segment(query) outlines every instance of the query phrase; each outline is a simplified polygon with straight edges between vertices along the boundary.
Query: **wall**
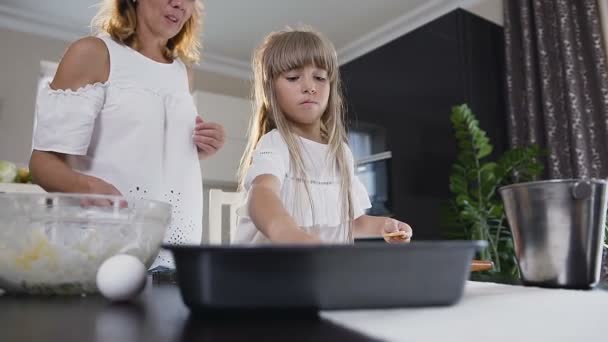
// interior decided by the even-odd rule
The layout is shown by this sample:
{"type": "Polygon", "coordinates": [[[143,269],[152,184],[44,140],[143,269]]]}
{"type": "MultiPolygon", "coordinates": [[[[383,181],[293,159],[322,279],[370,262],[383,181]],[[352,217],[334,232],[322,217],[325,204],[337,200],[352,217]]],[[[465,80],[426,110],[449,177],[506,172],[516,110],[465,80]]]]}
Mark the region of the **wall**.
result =
{"type": "MultiPolygon", "coordinates": [[[[40,72],[40,60],[59,61],[68,44],[66,42],[0,28],[0,43],[2,47],[0,51],[0,160],[9,160],[22,164],[27,164],[31,146],[31,131],[35,103],[35,93],[40,72]]],[[[249,81],[238,79],[200,70],[195,70],[195,89],[199,90],[245,98],[249,97],[249,81]]]]}
{"type": "Polygon", "coordinates": [[[0,159],[11,160],[20,163],[27,163],[31,146],[31,134],[33,119],[35,95],[38,79],[40,75],[40,60],[58,61],[68,43],[7,30],[0,30],[0,40],[2,47],[0,51],[0,100],[2,104],[0,111],[0,159]]]}
{"type": "Polygon", "coordinates": [[[479,1],[476,1],[468,5],[463,6],[463,8],[470,12],[475,14],[488,20],[493,22],[498,25],[503,26],[503,0],[483,0],[479,1]]]}
{"type": "MultiPolygon", "coordinates": [[[[247,99],[199,91],[195,91],[194,95],[196,104],[203,119],[223,124],[225,131],[225,143],[222,149],[215,155],[207,160],[201,161],[201,169],[203,180],[203,234],[202,243],[208,242],[208,222],[209,190],[213,188],[233,192],[237,190],[237,172],[240,158],[245,148],[249,119],[252,109],[252,103],[247,99]]],[[[222,227],[229,227],[229,211],[225,208],[223,212],[222,227]]],[[[223,241],[228,241],[228,230],[224,230],[223,241]]]]}
{"type": "Polygon", "coordinates": [[[225,131],[225,143],[222,149],[215,155],[207,160],[201,161],[203,179],[205,183],[210,184],[232,186],[236,184],[236,175],[240,158],[245,148],[249,119],[252,109],[251,101],[245,99],[224,95],[211,93],[207,92],[197,91],[194,95],[199,113],[205,120],[222,124],[225,131]]]}

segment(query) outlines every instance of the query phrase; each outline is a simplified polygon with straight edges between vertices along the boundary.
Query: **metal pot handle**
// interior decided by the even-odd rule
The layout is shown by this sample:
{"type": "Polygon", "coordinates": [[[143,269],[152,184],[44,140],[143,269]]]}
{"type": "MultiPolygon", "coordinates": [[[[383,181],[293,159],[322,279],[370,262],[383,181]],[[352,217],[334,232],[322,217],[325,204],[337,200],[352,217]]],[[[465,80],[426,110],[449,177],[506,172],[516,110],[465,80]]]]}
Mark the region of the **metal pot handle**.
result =
{"type": "Polygon", "coordinates": [[[571,193],[574,199],[581,200],[587,199],[591,197],[592,189],[590,182],[585,180],[586,181],[578,181],[573,185],[571,189],[571,193]]]}

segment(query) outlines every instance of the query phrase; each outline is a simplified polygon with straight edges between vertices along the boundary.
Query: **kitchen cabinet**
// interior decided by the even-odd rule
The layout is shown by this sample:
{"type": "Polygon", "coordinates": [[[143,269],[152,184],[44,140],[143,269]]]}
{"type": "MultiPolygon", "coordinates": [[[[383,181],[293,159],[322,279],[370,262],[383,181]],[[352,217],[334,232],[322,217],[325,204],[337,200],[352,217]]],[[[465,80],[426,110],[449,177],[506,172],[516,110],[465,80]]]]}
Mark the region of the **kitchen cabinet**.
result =
{"type": "Polygon", "coordinates": [[[467,102],[477,116],[481,127],[486,131],[495,148],[495,155],[506,149],[506,123],[504,85],[504,43],[502,27],[459,8],[346,64],[341,67],[351,129],[369,133],[374,140],[372,154],[391,150],[390,195],[391,211],[395,217],[412,225],[417,239],[441,239],[441,206],[450,199],[449,178],[452,163],[456,160],[457,148],[450,119],[452,106],[467,102]]]}

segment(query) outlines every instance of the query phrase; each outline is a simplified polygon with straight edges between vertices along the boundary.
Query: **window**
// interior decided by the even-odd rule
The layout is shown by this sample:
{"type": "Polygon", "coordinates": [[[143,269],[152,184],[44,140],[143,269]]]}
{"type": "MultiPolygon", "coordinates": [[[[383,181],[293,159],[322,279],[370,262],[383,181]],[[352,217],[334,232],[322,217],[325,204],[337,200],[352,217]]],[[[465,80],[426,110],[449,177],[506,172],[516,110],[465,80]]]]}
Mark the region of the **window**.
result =
{"type": "Polygon", "coordinates": [[[360,124],[358,127],[350,130],[348,136],[349,144],[355,160],[355,174],[365,187],[368,193],[372,207],[365,212],[368,214],[390,216],[390,163],[392,156],[391,151],[386,151],[385,136],[385,129],[374,125],[364,124],[360,124]]]}
{"type": "Polygon", "coordinates": [[[351,131],[348,135],[349,144],[353,154],[355,160],[362,159],[360,158],[366,157],[372,154],[372,134],[368,132],[360,131],[351,131]]]}

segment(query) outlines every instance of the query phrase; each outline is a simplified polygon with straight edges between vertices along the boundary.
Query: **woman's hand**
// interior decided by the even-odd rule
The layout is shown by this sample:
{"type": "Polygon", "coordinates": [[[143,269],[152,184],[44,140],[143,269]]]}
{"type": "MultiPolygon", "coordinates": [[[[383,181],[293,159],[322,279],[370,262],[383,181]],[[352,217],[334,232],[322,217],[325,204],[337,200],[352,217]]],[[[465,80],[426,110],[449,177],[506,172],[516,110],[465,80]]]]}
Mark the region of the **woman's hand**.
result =
{"type": "Polygon", "coordinates": [[[198,150],[201,159],[204,159],[214,154],[223,146],[225,137],[224,129],[220,124],[209,122],[204,122],[201,117],[197,115],[195,123],[196,124],[193,136],[193,140],[198,150]]]}
{"type": "MultiPolygon", "coordinates": [[[[117,188],[111,184],[99,178],[87,175],[81,175],[82,178],[81,181],[84,184],[83,189],[85,189],[86,193],[92,194],[107,195],[122,196],[121,192],[117,188]]],[[[81,201],[81,205],[86,206],[113,206],[113,201],[109,199],[99,199],[91,197],[92,198],[86,198],[81,201]]],[[[125,200],[120,200],[120,208],[126,208],[128,205],[125,200]]]]}
{"type": "Polygon", "coordinates": [[[109,183],[99,178],[87,175],[82,175],[82,180],[85,185],[86,193],[93,194],[110,195],[123,196],[120,192],[116,187],[109,183]]]}
{"type": "Polygon", "coordinates": [[[390,218],[386,218],[383,227],[383,236],[386,242],[391,243],[405,243],[410,242],[411,238],[413,234],[412,228],[407,224],[398,220],[390,218]]]}

